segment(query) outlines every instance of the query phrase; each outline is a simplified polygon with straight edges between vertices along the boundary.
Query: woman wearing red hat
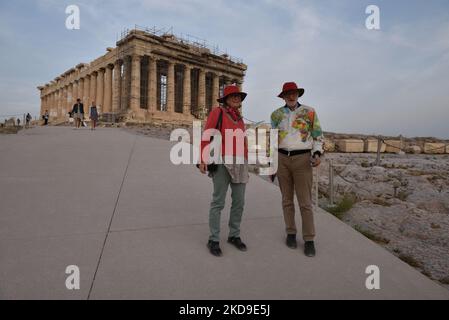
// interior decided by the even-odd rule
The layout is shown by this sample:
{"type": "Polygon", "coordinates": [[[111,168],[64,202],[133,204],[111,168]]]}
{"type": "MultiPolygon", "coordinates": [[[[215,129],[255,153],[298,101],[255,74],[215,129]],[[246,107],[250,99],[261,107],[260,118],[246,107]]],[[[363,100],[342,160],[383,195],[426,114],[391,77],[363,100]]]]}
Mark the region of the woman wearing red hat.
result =
{"type": "Polygon", "coordinates": [[[313,174],[312,167],[320,166],[320,157],[323,153],[323,143],[324,139],[320,123],[314,109],[298,102],[298,98],[304,94],[304,89],[300,88],[293,81],[283,84],[282,92],[277,96],[285,101],[285,105],[271,114],[272,129],[279,129],[279,158],[277,174],[282,195],[282,203],[287,235],[286,243],[288,247],[293,249],[297,248],[294,198],[295,192],[300,208],[302,223],[302,234],[304,241],[304,252],[306,256],[311,257],[315,256],[315,248],[314,244],[315,230],[312,206],[312,184],[313,174]]]}
{"type": "Polygon", "coordinates": [[[218,101],[224,107],[217,107],[212,110],[206,122],[205,131],[212,129],[217,129],[221,134],[222,139],[221,148],[221,156],[225,159],[224,163],[213,165],[207,165],[210,145],[210,141],[205,133],[201,146],[201,159],[200,170],[204,175],[209,170],[209,175],[213,180],[213,197],[210,208],[209,215],[209,220],[210,234],[209,241],[207,246],[211,254],[215,256],[221,256],[222,252],[220,246],[220,220],[221,212],[225,205],[226,194],[230,185],[232,192],[232,203],[230,215],[228,243],[233,244],[239,251],[246,251],[247,247],[242,241],[240,237],[240,227],[244,206],[245,190],[249,177],[247,160],[248,156],[247,142],[245,136],[245,125],[240,112],[242,101],[246,98],[247,94],[243,92],[235,85],[225,87],[223,95],[218,101]],[[232,142],[232,149],[228,146],[232,142]]]}

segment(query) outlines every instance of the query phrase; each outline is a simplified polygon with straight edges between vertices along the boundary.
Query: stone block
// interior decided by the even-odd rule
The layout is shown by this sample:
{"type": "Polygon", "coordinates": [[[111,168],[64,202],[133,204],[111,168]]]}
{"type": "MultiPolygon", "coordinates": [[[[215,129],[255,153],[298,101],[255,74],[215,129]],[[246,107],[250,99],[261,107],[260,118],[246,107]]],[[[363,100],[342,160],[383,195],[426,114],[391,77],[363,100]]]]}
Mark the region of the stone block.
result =
{"type": "Polygon", "coordinates": [[[324,144],[323,148],[325,152],[335,152],[336,150],[336,143],[329,139],[327,139],[325,137],[324,144]]]}
{"type": "Polygon", "coordinates": [[[424,146],[424,153],[429,154],[444,154],[446,151],[447,146],[443,143],[425,143],[424,146]]]}
{"type": "Polygon", "coordinates": [[[348,153],[363,153],[364,151],[364,142],[363,140],[353,139],[341,139],[336,142],[336,145],[339,152],[348,153]]]}
{"type": "Polygon", "coordinates": [[[400,140],[385,140],[386,146],[386,152],[389,153],[400,153],[402,148],[402,144],[400,140]]]}
{"type": "MultiPolygon", "coordinates": [[[[365,141],[364,146],[364,152],[371,153],[377,153],[378,147],[378,140],[376,139],[369,139],[365,141]]],[[[386,151],[386,144],[381,142],[381,148],[380,152],[383,153],[386,151]]]]}
{"type": "Polygon", "coordinates": [[[418,154],[422,153],[422,151],[421,147],[417,146],[410,146],[406,148],[406,152],[409,153],[414,154],[418,154]]]}

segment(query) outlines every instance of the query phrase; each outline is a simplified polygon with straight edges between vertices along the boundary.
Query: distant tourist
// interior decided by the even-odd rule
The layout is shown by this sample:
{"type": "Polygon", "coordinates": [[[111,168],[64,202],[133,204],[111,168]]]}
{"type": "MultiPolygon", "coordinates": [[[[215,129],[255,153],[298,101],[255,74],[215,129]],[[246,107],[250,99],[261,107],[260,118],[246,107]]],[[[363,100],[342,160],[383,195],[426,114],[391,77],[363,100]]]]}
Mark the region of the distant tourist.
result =
{"type": "Polygon", "coordinates": [[[84,107],[82,102],[81,101],[78,97],[77,102],[73,107],[72,111],[72,115],[75,121],[75,128],[80,128],[82,122],[84,118],[84,107]]]}
{"type": "Polygon", "coordinates": [[[48,110],[46,110],[43,116],[44,124],[46,126],[48,125],[49,119],[49,115],[48,110]]]}
{"type": "Polygon", "coordinates": [[[304,93],[304,89],[297,87],[296,82],[284,83],[282,92],[277,96],[285,101],[285,105],[272,113],[271,117],[272,129],[279,129],[279,157],[277,175],[282,196],[282,204],[287,236],[286,245],[293,249],[297,249],[294,197],[295,192],[299,204],[302,221],[302,235],[305,243],[304,252],[306,256],[312,257],[316,254],[314,245],[315,231],[312,202],[313,168],[319,166],[321,162],[320,157],[324,154],[323,145],[324,139],[318,116],[313,108],[301,104],[297,101],[304,93]]]}
{"type": "Polygon", "coordinates": [[[17,120],[17,126],[21,127],[20,126],[20,122],[21,122],[19,118],[17,120]]]}
{"type": "Polygon", "coordinates": [[[96,128],[97,123],[99,115],[98,114],[98,110],[96,105],[93,101],[89,111],[89,117],[91,121],[91,130],[95,130],[96,128]]]}
{"type": "MultiPolygon", "coordinates": [[[[230,215],[228,243],[233,244],[239,251],[246,251],[247,247],[242,241],[240,237],[240,226],[244,209],[246,185],[249,179],[248,166],[248,155],[247,142],[244,136],[245,129],[245,125],[240,112],[241,105],[247,94],[240,91],[237,86],[227,86],[224,90],[223,96],[217,101],[225,106],[221,107],[215,107],[210,113],[204,130],[212,129],[216,129],[220,131],[222,136],[222,155],[233,160],[232,164],[207,164],[209,160],[202,157],[199,167],[200,171],[204,174],[209,170],[209,175],[213,181],[213,198],[210,206],[209,215],[209,220],[210,234],[209,241],[207,246],[211,254],[215,256],[221,256],[222,252],[219,244],[220,238],[220,222],[221,212],[224,208],[227,191],[230,185],[232,192],[231,196],[232,202],[230,215]],[[234,149],[230,151],[225,149],[226,139],[225,130],[233,130],[238,137],[240,132],[243,133],[244,148],[237,148],[234,144],[234,149]]],[[[203,142],[201,145],[201,155],[209,144],[209,142],[203,142]]],[[[207,147],[205,154],[209,154],[208,149],[207,147]]]]}
{"type": "Polygon", "coordinates": [[[68,122],[68,123],[71,127],[74,122],[74,119],[71,111],[69,111],[68,114],[69,117],[68,122]]]}
{"type": "Polygon", "coordinates": [[[31,117],[30,113],[27,113],[26,118],[26,128],[28,128],[30,124],[31,119],[32,121],[32,115],[31,117]]]}

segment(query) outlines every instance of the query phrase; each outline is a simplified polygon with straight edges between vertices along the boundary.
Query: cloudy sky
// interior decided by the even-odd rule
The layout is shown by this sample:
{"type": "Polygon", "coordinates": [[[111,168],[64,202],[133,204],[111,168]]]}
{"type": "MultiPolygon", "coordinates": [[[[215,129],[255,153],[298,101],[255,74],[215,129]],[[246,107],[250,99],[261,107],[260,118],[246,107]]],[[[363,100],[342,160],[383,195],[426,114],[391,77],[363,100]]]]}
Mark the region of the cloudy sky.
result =
{"type": "Polygon", "coordinates": [[[36,115],[39,111],[39,93],[36,87],[49,81],[80,62],[89,62],[105,53],[106,47],[114,46],[120,32],[135,25],[164,28],[172,27],[175,34],[189,34],[201,38],[242,59],[249,66],[243,89],[250,94],[245,102],[245,117],[257,121],[268,120],[271,112],[283,103],[276,96],[284,81],[295,81],[307,90],[301,102],[316,108],[325,131],[392,135],[449,137],[449,1],[369,0],[250,0],[242,1],[226,0],[140,0],[117,1],[105,0],[74,1],[56,0],[21,0],[9,1],[1,0],[0,5],[0,115],[19,114],[30,111],[36,115]],[[372,3],[380,8],[381,31],[369,30],[365,27],[366,7],[372,3]],[[81,9],[81,30],[66,30],[66,6],[76,4],[81,9]]]}

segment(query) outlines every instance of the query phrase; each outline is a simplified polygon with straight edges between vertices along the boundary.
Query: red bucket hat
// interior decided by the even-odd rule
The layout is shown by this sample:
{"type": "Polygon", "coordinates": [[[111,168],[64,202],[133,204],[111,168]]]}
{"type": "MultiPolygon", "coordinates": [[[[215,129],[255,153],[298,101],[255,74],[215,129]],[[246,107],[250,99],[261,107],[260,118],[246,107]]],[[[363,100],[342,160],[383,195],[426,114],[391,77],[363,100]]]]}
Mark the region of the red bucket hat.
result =
{"type": "Polygon", "coordinates": [[[241,99],[243,102],[247,95],[247,93],[243,92],[241,92],[238,86],[234,85],[229,85],[231,86],[226,86],[224,89],[223,96],[216,100],[220,103],[224,103],[229,95],[235,94],[239,94],[241,97],[241,99]]]}
{"type": "Polygon", "coordinates": [[[278,96],[279,98],[283,98],[283,95],[288,92],[291,91],[297,91],[299,95],[299,97],[303,96],[303,95],[305,91],[303,88],[298,88],[297,84],[294,82],[286,82],[288,83],[284,83],[282,91],[278,96]]]}

